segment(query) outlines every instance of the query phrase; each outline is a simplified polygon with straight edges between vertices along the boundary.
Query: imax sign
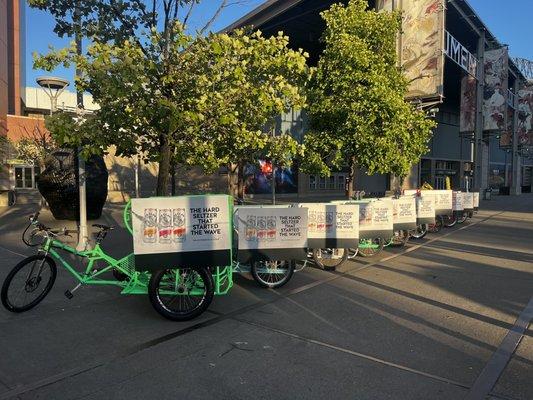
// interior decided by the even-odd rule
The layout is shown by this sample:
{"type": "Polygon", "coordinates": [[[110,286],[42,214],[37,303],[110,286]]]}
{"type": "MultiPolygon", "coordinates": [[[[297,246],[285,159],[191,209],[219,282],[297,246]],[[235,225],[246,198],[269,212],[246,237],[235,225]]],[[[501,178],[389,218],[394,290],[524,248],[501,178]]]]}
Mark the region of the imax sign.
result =
{"type": "Polygon", "coordinates": [[[446,30],[445,54],[467,72],[473,76],[477,78],[477,58],[472,54],[456,39],[448,32],[446,30]]]}

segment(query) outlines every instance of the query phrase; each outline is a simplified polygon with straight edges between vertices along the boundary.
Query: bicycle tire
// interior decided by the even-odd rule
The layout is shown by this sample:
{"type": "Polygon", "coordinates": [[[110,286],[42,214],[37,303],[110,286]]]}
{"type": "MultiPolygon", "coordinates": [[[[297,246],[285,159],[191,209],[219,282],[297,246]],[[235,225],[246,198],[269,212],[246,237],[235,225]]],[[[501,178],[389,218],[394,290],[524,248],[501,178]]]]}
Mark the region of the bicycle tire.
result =
{"type": "Polygon", "coordinates": [[[457,223],[459,224],[463,224],[467,219],[468,218],[468,214],[465,212],[463,212],[460,218],[457,219],[457,223]]]}
{"type": "Polygon", "coordinates": [[[456,215],[447,215],[443,217],[443,226],[447,228],[450,228],[456,225],[457,223],[457,218],[454,216],[456,215]]]}
{"type": "Polygon", "coordinates": [[[374,256],[380,253],[383,249],[385,244],[383,239],[381,238],[374,238],[376,239],[371,239],[372,243],[376,245],[378,247],[365,247],[365,245],[361,246],[361,240],[360,243],[359,248],[358,255],[365,258],[374,256]]]}
{"type": "MultiPolygon", "coordinates": [[[[185,321],[193,319],[203,313],[209,306],[213,299],[214,293],[214,285],[211,273],[205,268],[184,268],[180,269],[170,269],[158,270],[151,275],[148,287],[148,293],[150,301],[154,309],[161,315],[169,320],[178,321],[185,321]],[[191,284],[195,285],[198,289],[203,290],[199,303],[195,306],[181,311],[172,310],[169,304],[173,303],[175,299],[180,298],[180,304],[183,304],[182,300],[189,295],[184,293],[173,295],[174,299],[167,305],[163,300],[160,291],[162,282],[169,272],[171,274],[181,273],[183,278],[185,273],[190,274],[194,280],[191,284]],[[199,286],[200,282],[203,287],[199,286]]],[[[176,283],[170,282],[171,288],[176,283]]],[[[189,290],[192,288],[185,288],[189,290]]]]}
{"type": "Polygon", "coordinates": [[[427,235],[428,231],[428,225],[426,224],[419,224],[416,229],[411,232],[411,237],[414,239],[419,240],[423,238],[427,235]]]}
{"type": "Polygon", "coordinates": [[[405,230],[399,230],[401,231],[397,231],[399,236],[395,235],[393,236],[390,241],[390,246],[393,247],[405,247],[410,237],[409,231],[405,230]]]}
{"type": "MultiPolygon", "coordinates": [[[[43,254],[38,254],[26,258],[17,264],[8,274],[2,286],[0,297],[2,304],[9,312],[20,313],[30,310],[42,301],[50,291],[54,284],[57,274],[57,268],[54,260],[50,257],[43,254]],[[50,270],[50,276],[41,294],[31,302],[27,304],[19,306],[14,305],[9,295],[9,290],[15,276],[29,263],[38,261],[42,260],[42,265],[48,265],[50,270]]],[[[24,290],[29,294],[31,287],[27,285],[32,285],[36,282],[34,281],[30,284],[30,277],[33,273],[34,264],[30,273],[26,279],[24,290]]],[[[37,281],[37,287],[30,291],[33,292],[41,284],[40,276],[37,281]]]]}
{"type": "Polygon", "coordinates": [[[443,221],[441,216],[436,216],[435,223],[433,224],[429,224],[428,227],[428,232],[433,233],[439,233],[442,229],[443,225],[443,221]]]}
{"type": "Polygon", "coordinates": [[[314,261],[317,266],[326,271],[333,271],[338,267],[345,263],[348,257],[349,249],[328,249],[330,248],[322,249],[318,249],[313,249],[312,256],[314,261]],[[332,252],[336,250],[342,250],[342,256],[335,259],[331,258],[327,259],[321,256],[324,251],[327,252],[332,252]],[[332,261],[333,262],[324,263],[324,260],[332,261]]]}
{"type": "Polygon", "coordinates": [[[267,261],[254,261],[251,264],[251,273],[254,279],[261,287],[274,289],[279,288],[286,284],[291,278],[294,272],[296,263],[295,261],[290,261],[284,260],[282,261],[268,261],[269,262],[282,263],[280,262],[286,263],[287,267],[285,273],[274,273],[262,272],[261,270],[267,261]]]}

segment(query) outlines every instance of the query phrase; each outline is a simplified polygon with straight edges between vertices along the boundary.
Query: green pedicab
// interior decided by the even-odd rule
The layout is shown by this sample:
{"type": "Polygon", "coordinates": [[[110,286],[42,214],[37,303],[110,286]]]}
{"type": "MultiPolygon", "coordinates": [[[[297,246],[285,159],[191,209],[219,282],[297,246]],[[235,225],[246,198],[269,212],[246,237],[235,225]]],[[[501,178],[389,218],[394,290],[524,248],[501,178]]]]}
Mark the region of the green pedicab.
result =
{"type": "MultiPolygon", "coordinates": [[[[65,296],[71,300],[75,291],[83,285],[105,285],[118,287],[124,295],[148,295],[152,305],[156,311],[166,318],[177,321],[189,320],[201,314],[208,308],[214,296],[227,294],[233,285],[233,272],[251,272],[253,277],[261,286],[273,288],[279,287],[288,282],[294,271],[294,263],[279,261],[270,262],[262,260],[254,261],[248,266],[234,260],[231,265],[224,266],[172,268],[149,271],[135,269],[135,255],[132,253],[118,259],[109,255],[101,248],[101,244],[113,227],[100,224],[92,225],[97,229],[95,244],[92,249],[79,251],[62,241],[61,237],[69,237],[78,231],[51,229],[38,221],[39,212],[30,217],[30,222],[23,234],[23,241],[26,245],[38,248],[37,254],[26,258],[16,265],[8,274],[2,286],[0,295],[3,306],[11,312],[18,313],[30,310],[42,301],[53,287],[57,274],[57,263],[66,270],[78,281],[74,289],[65,291],[65,296]],[[86,262],[86,267],[81,270],[69,262],[61,253],[67,253],[86,262]]],[[[123,216],[125,228],[133,235],[131,205],[130,201],[124,209],[123,216]]]]}

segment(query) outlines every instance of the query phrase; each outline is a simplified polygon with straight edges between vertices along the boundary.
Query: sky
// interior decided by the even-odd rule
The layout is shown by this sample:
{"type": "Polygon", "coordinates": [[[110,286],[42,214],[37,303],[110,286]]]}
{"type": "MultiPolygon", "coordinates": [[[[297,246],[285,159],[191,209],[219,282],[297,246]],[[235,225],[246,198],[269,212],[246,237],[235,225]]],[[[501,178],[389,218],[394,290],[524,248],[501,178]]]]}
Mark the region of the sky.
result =
{"type": "MultiPolygon", "coordinates": [[[[468,0],[489,29],[499,40],[503,44],[509,44],[511,57],[520,57],[533,60],[533,0],[468,0]]],[[[32,70],[32,56],[33,52],[46,53],[50,45],[59,48],[68,46],[71,39],[67,38],[58,38],[53,31],[54,21],[52,17],[45,12],[26,7],[26,86],[36,86],[35,80],[38,76],[51,74],[44,71],[32,70]]],[[[228,8],[222,13],[213,26],[213,30],[220,30],[264,2],[264,0],[245,0],[243,4],[234,5],[228,8]]],[[[200,25],[209,18],[220,1],[216,0],[204,0],[198,8],[191,21],[191,25],[200,25]]],[[[57,68],[52,74],[73,81],[73,71],[57,68]]]]}

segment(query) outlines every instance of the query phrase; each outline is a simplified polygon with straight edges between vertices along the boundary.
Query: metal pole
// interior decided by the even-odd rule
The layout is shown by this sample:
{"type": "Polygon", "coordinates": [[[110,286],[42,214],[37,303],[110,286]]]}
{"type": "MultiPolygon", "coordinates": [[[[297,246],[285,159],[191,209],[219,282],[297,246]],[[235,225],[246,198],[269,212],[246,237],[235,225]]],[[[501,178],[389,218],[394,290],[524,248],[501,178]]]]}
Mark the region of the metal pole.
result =
{"type": "MultiPolygon", "coordinates": [[[[77,248],[78,252],[87,249],[88,243],[87,213],[86,194],[86,180],[85,161],[81,155],[81,148],[77,148],[78,170],[79,202],[79,235],[77,248]]],[[[77,0],[74,19],[76,25],[75,36],[76,50],[77,54],[81,56],[82,52],[82,36],[81,27],[80,4],[79,0],[77,0]]],[[[83,91],[78,87],[76,88],[77,106],[78,110],[84,110],[83,97],[83,91]]],[[[78,79],[81,75],[81,71],[77,66],[75,73],[78,79]]]]}
{"type": "Polygon", "coordinates": [[[140,157],[138,154],[136,157],[136,162],[134,170],[135,170],[135,194],[136,198],[139,198],[140,196],[139,177],[140,163],[140,157]]]}

